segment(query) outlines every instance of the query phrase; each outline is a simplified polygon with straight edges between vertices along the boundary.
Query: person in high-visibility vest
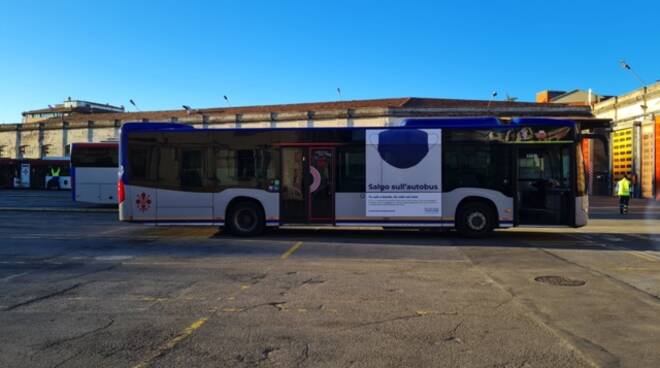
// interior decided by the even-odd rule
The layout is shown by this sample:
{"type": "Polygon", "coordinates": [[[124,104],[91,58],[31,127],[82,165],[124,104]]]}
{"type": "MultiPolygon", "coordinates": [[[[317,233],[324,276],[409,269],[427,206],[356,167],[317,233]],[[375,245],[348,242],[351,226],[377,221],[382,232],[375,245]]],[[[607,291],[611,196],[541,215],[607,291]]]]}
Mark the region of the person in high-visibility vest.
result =
{"type": "Polygon", "coordinates": [[[627,214],[628,212],[629,203],[631,191],[631,183],[629,179],[627,174],[623,174],[625,175],[617,182],[615,189],[616,189],[616,193],[619,198],[620,214],[627,214]]]}
{"type": "Polygon", "coordinates": [[[59,180],[60,172],[60,167],[52,167],[51,165],[50,170],[50,174],[51,178],[49,180],[47,184],[47,189],[52,189],[54,188],[58,190],[60,189],[60,184],[59,180]]]}

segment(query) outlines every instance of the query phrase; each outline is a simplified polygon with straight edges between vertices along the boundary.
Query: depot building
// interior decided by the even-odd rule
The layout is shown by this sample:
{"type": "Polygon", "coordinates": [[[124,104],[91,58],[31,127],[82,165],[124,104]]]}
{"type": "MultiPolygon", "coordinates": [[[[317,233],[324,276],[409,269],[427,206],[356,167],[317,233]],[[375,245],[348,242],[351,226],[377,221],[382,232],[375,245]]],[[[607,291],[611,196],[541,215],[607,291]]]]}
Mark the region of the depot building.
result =
{"type": "MultiPolygon", "coordinates": [[[[118,139],[119,130],[124,122],[169,122],[191,125],[198,128],[249,128],[395,126],[406,118],[427,117],[460,117],[493,116],[505,120],[515,117],[548,117],[574,120],[582,130],[604,129],[610,127],[610,119],[594,117],[590,106],[577,106],[569,104],[525,102],[403,97],[399,98],[303,103],[217,108],[196,108],[187,107],[177,110],[134,112],[126,112],[123,107],[70,99],[61,104],[38,110],[23,112],[23,123],[11,124],[0,124],[0,166],[12,159],[15,164],[21,160],[43,160],[67,158],[69,145],[73,143],[110,141],[118,139]]],[[[4,181],[0,172],[0,186],[10,186],[9,172],[4,181]]]]}

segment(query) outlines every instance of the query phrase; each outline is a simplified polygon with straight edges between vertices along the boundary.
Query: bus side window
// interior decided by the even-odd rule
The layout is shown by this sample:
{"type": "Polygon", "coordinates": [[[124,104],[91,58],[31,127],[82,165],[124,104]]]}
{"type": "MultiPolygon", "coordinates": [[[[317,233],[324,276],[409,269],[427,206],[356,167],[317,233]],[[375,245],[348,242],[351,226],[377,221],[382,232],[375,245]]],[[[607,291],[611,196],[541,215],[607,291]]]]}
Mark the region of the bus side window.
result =
{"type": "Polygon", "coordinates": [[[236,156],[236,177],[240,180],[246,181],[251,179],[255,177],[256,170],[255,165],[255,150],[242,149],[235,152],[236,156]]]}
{"type": "Polygon", "coordinates": [[[226,148],[216,149],[214,154],[215,160],[215,179],[218,186],[218,190],[234,187],[242,187],[249,188],[266,189],[269,184],[269,179],[276,179],[279,167],[278,152],[270,147],[260,147],[253,149],[232,149],[226,148]]]}
{"type": "Polygon", "coordinates": [[[357,147],[340,147],[338,150],[339,163],[338,167],[337,192],[365,192],[365,177],[366,173],[365,150],[364,145],[357,147]]]}
{"type": "Polygon", "coordinates": [[[129,157],[131,157],[128,170],[131,180],[141,180],[146,179],[147,175],[147,168],[148,152],[147,148],[139,147],[131,147],[129,150],[129,157]]]}
{"type": "Polygon", "coordinates": [[[157,178],[156,172],[157,166],[157,149],[154,145],[150,145],[130,143],[129,145],[128,154],[130,158],[127,172],[131,183],[139,185],[154,185],[157,178]]]}
{"type": "Polygon", "coordinates": [[[507,183],[509,176],[509,157],[506,145],[494,144],[484,144],[454,143],[446,143],[443,152],[443,191],[450,191],[462,187],[474,187],[498,190],[506,195],[510,195],[507,183]]]}
{"type": "Polygon", "coordinates": [[[180,189],[180,178],[179,174],[180,162],[175,148],[171,146],[161,146],[159,153],[158,168],[159,187],[176,190],[180,189]]]}
{"type": "Polygon", "coordinates": [[[234,173],[236,170],[234,157],[235,151],[223,147],[216,150],[214,154],[215,160],[215,176],[216,184],[222,189],[230,187],[237,186],[238,182],[234,173]]]}
{"type": "Polygon", "coordinates": [[[203,178],[205,177],[203,174],[203,151],[200,149],[181,149],[181,177],[180,181],[182,187],[195,188],[203,187],[203,178]]]}

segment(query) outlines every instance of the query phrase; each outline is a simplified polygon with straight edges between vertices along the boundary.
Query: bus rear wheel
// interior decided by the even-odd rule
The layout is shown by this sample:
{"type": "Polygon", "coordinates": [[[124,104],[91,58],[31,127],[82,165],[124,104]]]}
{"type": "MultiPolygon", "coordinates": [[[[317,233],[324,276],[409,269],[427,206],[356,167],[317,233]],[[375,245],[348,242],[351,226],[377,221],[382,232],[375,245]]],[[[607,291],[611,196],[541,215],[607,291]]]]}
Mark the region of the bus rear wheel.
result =
{"type": "Polygon", "coordinates": [[[242,201],[233,205],[230,210],[227,219],[226,226],[231,233],[238,236],[253,236],[261,234],[265,227],[265,217],[263,211],[257,203],[250,201],[242,201]]]}
{"type": "Polygon", "coordinates": [[[456,219],[456,227],[460,234],[466,237],[473,238],[481,238],[490,234],[495,226],[495,216],[491,208],[487,204],[478,202],[472,202],[461,206],[457,212],[456,219]]]}

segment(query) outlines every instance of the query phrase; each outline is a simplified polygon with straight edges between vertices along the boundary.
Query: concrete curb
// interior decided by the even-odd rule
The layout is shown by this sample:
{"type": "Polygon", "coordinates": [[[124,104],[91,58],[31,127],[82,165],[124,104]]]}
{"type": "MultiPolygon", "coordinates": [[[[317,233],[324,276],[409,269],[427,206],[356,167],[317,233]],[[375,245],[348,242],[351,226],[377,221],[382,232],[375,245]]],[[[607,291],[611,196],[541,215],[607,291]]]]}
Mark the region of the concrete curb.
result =
{"type": "Polygon", "coordinates": [[[0,212],[64,212],[92,212],[105,213],[116,212],[119,210],[115,208],[79,208],[57,207],[0,207],[0,212]]]}

